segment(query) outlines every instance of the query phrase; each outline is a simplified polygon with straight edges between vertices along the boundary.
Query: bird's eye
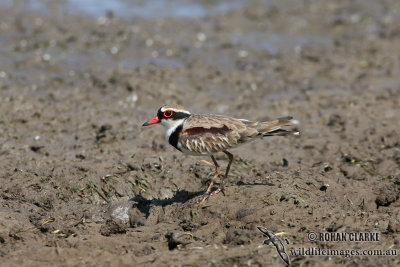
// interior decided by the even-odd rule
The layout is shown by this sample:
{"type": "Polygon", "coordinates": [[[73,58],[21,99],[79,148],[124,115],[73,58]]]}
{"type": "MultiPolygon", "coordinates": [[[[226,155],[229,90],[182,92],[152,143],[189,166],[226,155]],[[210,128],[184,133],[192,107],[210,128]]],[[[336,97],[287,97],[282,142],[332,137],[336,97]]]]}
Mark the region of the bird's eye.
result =
{"type": "Polygon", "coordinates": [[[173,111],[169,110],[168,110],[163,113],[164,117],[168,118],[172,116],[173,115],[173,111]]]}

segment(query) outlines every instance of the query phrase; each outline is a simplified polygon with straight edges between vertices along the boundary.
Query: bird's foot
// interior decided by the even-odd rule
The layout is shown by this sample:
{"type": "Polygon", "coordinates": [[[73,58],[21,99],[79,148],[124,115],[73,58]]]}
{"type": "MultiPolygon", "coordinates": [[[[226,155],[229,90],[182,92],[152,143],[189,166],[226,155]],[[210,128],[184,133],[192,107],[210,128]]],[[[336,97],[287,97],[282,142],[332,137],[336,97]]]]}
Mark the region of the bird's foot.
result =
{"type": "Polygon", "coordinates": [[[201,205],[205,203],[205,202],[211,194],[210,193],[212,189],[214,183],[213,179],[212,179],[210,184],[207,189],[202,199],[199,204],[201,205]]]}
{"type": "Polygon", "coordinates": [[[225,197],[226,193],[225,195],[225,190],[224,186],[220,186],[217,190],[213,192],[207,191],[204,195],[202,199],[199,204],[200,206],[204,204],[209,197],[211,197],[211,196],[219,193],[222,192],[225,197]]]}
{"type": "Polygon", "coordinates": [[[209,198],[210,194],[206,193],[203,197],[199,204],[201,207],[205,202],[208,198],[209,198]]]}
{"type": "Polygon", "coordinates": [[[226,190],[225,192],[225,187],[222,185],[220,185],[218,189],[215,191],[211,193],[211,195],[220,193],[221,191],[225,197],[226,193],[225,195],[226,190]]]}

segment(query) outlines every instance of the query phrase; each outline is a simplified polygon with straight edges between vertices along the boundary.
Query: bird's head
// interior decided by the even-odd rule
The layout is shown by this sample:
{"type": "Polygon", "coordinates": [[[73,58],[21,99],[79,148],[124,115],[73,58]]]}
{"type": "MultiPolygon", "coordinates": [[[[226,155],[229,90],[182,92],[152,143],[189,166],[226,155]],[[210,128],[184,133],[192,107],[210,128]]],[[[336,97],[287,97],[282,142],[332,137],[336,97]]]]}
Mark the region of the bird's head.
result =
{"type": "Polygon", "coordinates": [[[183,123],[183,121],[191,115],[191,113],[183,108],[182,106],[176,105],[165,105],[161,107],[160,107],[158,111],[156,116],[143,124],[143,126],[147,126],[160,123],[165,127],[168,129],[173,128],[175,128],[183,123]]]}

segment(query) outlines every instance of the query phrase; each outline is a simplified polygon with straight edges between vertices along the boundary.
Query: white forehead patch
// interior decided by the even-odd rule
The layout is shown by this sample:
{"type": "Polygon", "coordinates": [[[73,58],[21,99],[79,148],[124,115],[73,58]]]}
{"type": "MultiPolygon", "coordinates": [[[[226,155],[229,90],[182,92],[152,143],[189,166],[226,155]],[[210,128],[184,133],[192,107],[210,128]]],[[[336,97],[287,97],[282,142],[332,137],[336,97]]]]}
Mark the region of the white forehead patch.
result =
{"type": "Polygon", "coordinates": [[[161,110],[161,112],[165,112],[167,110],[172,110],[174,112],[182,112],[188,114],[190,114],[190,112],[186,110],[173,108],[169,107],[162,107],[161,110]]]}

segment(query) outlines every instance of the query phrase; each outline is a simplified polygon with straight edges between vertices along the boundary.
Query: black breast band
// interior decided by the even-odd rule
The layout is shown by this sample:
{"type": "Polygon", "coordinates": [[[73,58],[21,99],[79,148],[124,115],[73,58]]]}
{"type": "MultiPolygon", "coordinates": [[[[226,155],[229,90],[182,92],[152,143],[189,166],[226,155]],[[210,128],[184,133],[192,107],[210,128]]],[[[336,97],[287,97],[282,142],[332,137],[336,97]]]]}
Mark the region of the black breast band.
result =
{"type": "Polygon", "coordinates": [[[177,145],[178,143],[179,136],[182,131],[183,127],[183,125],[179,125],[170,136],[168,142],[173,146],[180,151],[182,150],[180,149],[179,149],[177,145]]]}

